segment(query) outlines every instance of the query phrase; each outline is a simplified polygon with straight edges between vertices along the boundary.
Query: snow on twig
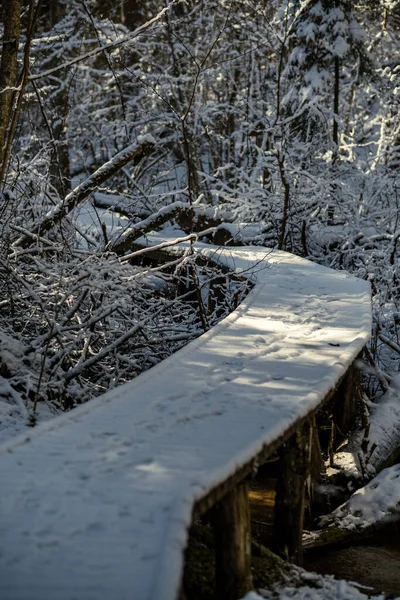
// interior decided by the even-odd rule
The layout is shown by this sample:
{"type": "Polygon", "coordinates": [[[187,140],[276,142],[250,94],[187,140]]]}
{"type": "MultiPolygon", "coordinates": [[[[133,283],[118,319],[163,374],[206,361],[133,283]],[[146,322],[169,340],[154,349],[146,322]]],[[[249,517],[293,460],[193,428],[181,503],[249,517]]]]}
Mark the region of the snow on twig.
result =
{"type": "Polygon", "coordinates": [[[216,227],[212,227],[198,233],[192,233],[188,235],[183,237],[179,237],[156,245],[140,249],[124,256],[120,258],[120,262],[130,260],[144,254],[160,250],[186,242],[195,242],[199,239],[206,236],[210,235],[218,229],[216,227]]]}

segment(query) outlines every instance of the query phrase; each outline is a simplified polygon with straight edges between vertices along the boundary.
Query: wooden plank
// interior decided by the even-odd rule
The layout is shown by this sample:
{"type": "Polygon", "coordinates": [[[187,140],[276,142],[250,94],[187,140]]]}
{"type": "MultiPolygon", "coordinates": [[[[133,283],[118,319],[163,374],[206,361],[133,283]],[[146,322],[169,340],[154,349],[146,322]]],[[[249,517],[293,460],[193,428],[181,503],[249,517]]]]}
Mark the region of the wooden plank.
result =
{"type": "Polygon", "coordinates": [[[298,564],[302,564],[302,540],[305,494],[307,479],[309,475],[311,438],[312,429],[307,421],[303,426],[298,428],[294,435],[278,450],[280,466],[276,490],[274,526],[274,549],[276,553],[287,560],[298,564]]]}
{"type": "Polygon", "coordinates": [[[251,560],[251,542],[250,515],[248,495],[248,485],[246,481],[241,483],[228,493],[220,503],[216,505],[212,512],[212,520],[215,538],[216,566],[216,590],[218,600],[237,600],[243,596],[252,589],[251,560]]]}

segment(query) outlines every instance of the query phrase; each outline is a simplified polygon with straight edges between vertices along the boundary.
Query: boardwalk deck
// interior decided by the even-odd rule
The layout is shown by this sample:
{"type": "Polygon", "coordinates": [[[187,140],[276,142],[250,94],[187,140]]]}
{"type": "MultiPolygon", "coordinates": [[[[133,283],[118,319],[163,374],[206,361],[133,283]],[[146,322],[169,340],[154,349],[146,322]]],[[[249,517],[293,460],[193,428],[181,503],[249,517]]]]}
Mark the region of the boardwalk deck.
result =
{"type": "Polygon", "coordinates": [[[207,249],[203,251],[254,279],[257,284],[239,308],[211,330],[137,379],[51,422],[28,432],[0,448],[0,599],[9,600],[175,600],[179,592],[188,527],[194,511],[203,512],[245,476],[263,456],[267,455],[292,434],[296,427],[332,393],[370,336],[371,318],[369,285],[344,273],[336,272],[286,253],[253,248],[207,249]]]}

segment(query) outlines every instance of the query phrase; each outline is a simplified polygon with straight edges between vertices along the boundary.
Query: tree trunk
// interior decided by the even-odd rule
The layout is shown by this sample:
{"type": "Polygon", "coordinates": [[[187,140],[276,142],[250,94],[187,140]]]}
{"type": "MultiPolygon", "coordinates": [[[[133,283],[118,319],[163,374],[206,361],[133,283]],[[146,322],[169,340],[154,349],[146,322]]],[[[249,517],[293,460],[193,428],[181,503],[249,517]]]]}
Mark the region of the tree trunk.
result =
{"type": "MultiPolygon", "coordinates": [[[[52,95],[52,102],[53,106],[51,122],[50,125],[53,144],[50,167],[50,180],[53,186],[57,191],[60,198],[64,198],[71,190],[70,166],[69,155],[69,148],[67,136],[68,130],[67,121],[69,114],[69,85],[64,85],[59,87],[58,91],[52,95]]],[[[49,5],[48,15],[52,26],[65,17],[66,6],[58,0],[53,0],[49,5]]],[[[57,65],[49,64],[50,68],[57,65]]]]}
{"type": "MultiPolygon", "coordinates": [[[[11,116],[13,102],[17,80],[18,52],[20,29],[20,25],[21,5],[20,0],[5,0],[3,3],[3,11],[4,33],[0,66],[0,173],[4,173],[5,169],[7,138],[7,134],[11,116]]],[[[0,186],[2,182],[0,176],[0,186]]]]}
{"type": "Polygon", "coordinates": [[[278,243],[278,249],[281,250],[284,248],[287,223],[289,217],[290,203],[290,184],[286,172],[284,161],[284,156],[278,153],[277,157],[279,168],[281,180],[284,189],[283,210],[280,232],[278,243]]]}
{"type": "Polygon", "coordinates": [[[333,142],[335,145],[334,156],[334,160],[337,158],[339,149],[339,134],[338,130],[339,108],[339,95],[340,89],[339,85],[340,75],[340,62],[339,57],[336,56],[334,59],[334,104],[333,111],[334,109],[333,128],[333,142]]]}

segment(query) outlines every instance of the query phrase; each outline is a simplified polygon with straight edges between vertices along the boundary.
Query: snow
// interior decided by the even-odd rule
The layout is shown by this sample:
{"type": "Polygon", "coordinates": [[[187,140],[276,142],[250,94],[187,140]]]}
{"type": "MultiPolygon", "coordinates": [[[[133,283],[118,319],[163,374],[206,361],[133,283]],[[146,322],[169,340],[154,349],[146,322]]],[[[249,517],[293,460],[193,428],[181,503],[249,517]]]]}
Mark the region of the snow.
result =
{"type": "Polygon", "coordinates": [[[0,498],[0,597],[9,600],[47,600],[98,599],[171,600],[177,597],[183,564],[183,552],[194,503],[251,460],[301,418],[317,407],[346,371],[370,336],[371,316],[369,284],[341,272],[337,272],[284,252],[252,247],[226,248],[199,245],[200,251],[251,279],[257,284],[237,310],[205,334],[136,379],[71,412],[32,430],[0,447],[0,480],[8,483],[0,498]]]}
{"type": "Polygon", "coordinates": [[[376,443],[376,448],[371,457],[372,464],[377,464],[381,461],[387,460],[397,447],[398,443],[398,435],[400,423],[400,392],[398,386],[400,380],[399,375],[391,381],[391,387],[388,391],[380,400],[378,404],[373,405],[370,416],[371,426],[369,436],[369,447],[376,443]]]}
{"type": "Polygon", "coordinates": [[[337,36],[332,45],[332,54],[341,58],[342,58],[348,53],[349,49],[349,45],[343,37],[344,36],[338,35],[340,36],[337,36]]]}
{"type": "MultiPolygon", "coordinates": [[[[21,396],[10,384],[8,380],[0,376],[0,438],[3,443],[14,438],[18,435],[26,431],[29,420],[29,415],[24,402],[21,396]]],[[[40,402],[37,406],[36,416],[37,422],[43,422],[54,417],[56,409],[40,402]]]]}
{"type": "Polygon", "coordinates": [[[357,490],[346,503],[337,508],[334,512],[327,516],[320,519],[321,526],[330,525],[335,525],[343,529],[353,530],[366,528],[372,525],[399,519],[400,515],[400,463],[385,469],[364,487],[357,490]]]}
{"type": "MultiPolygon", "coordinates": [[[[31,227],[31,231],[36,235],[53,227],[55,223],[69,213],[91,194],[98,185],[112,176],[117,168],[121,168],[126,164],[134,159],[137,154],[144,149],[147,144],[153,144],[147,140],[154,139],[150,136],[141,136],[145,141],[141,143],[137,142],[131,144],[116,154],[81,182],[59,202],[49,210],[43,218],[31,227]]],[[[16,241],[16,245],[20,245],[24,240],[24,236],[16,241]]]]}
{"type": "Polygon", "coordinates": [[[216,227],[217,231],[221,229],[227,231],[231,235],[231,239],[237,243],[238,242],[245,244],[255,240],[260,237],[261,231],[260,224],[256,223],[246,223],[242,222],[230,223],[224,222],[216,227]]]}
{"type": "MultiPolygon", "coordinates": [[[[26,382],[30,375],[28,370],[22,371],[21,368],[26,346],[4,332],[0,330],[0,438],[2,443],[25,431],[29,416],[23,399],[16,389],[11,385],[8,378],[17,375],[26,382]]],[[[44,403],[40,403],[37,408],[38,412],[38,419],[45,420],[52,417],[54,412],[44,403]]]]}
{"type": "Polygon", "coordinates": [[[248,593],[242,600],[330,600],[384,600],[385,596],[382,594],[371,596],[360,590],[364,587],[355,583],[342,580],[337,580],[332,576],[327,575],[323,576],[313,573],[308,573],[299,569],[302,574],[305,585],[297,586],[288,586],[275,590],[262,590],[258,593],[252,592],[248,593]],[[309,584],[307,586],[307,579],[309,584]]]}
{"type": "Polygon", "coordinates": [[[137,138],[137,144],[142,145],[147,144],[151,144],[155,145],[156,144],[156,140],[155,139],[151,134],[147,133],[148,134],[140,135],[137,138]]]}
{"type": "Polygon", "coordinates": [[[313,65],[307,72],[304,77],[306,83],[309,84],[307,88],[307,92],[311,98],[314,92],[323,92],[326,87],[329,78],[329,74],[327,70],[320,70],[317,65],[313,65]]]}
{"type": "Polygon", "coordinates": [[[7,379],[6,379],[0,375],[0,435],[3,442],[5,439],[4,434],[11,437],[21,432],[25,429],[28,416],[26,408],[19,394],[12,388],[7,379]]]}

